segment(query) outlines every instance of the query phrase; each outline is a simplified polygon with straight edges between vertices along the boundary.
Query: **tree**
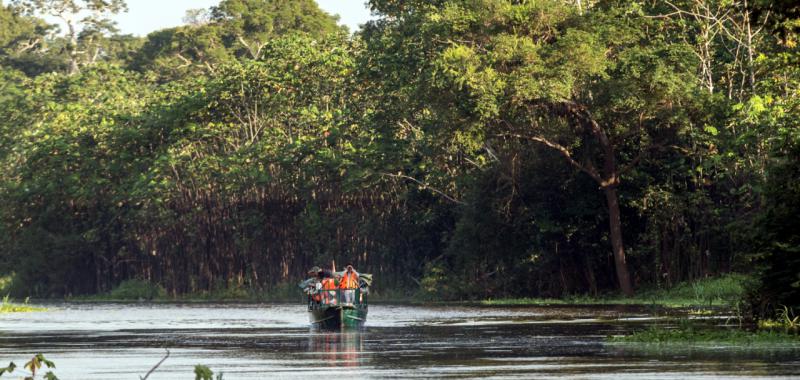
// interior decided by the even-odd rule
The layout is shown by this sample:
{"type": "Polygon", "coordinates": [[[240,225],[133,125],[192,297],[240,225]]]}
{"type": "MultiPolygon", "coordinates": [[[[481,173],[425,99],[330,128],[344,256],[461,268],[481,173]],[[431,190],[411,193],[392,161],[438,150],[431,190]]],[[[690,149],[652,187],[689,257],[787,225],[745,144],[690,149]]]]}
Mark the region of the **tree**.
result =
{"type": "Polygon", "coordinates": [[[761,284],[758,295],[762,308],[760,312],[765,313],[777,309],[782,305],[794,307],[800,306],[800,232],[800,228],[796,216],[797,210],[800,210],[800,179],[800,134],[795,126],[784,139],[785,145],[776,155],[774,162],[770,169],[769,180],[767,184],[765,213],[758,219],[756,240],[759,244],[759,263],[763,268],[760,274],[761,284]]]}
{"type": "Polygon", "coordinates": [[[238,56],[246,55],[253,59],[260,59],[262,51],[270,37],[284,35],[294,32],[302,32],[316,38],[342,30],[337,24],[338,18],[330,15],[321,10],[315,1],[309,0],[292,1],[268,0],[222,0],[219,5],[211,9],[212,19],[223,26],[224,30],[222,38],[226,41],[226,45],[233,47],[237,44],[238,56]]]}
{"type": "Polygon", "coordinates": [[[54,52],[50,36],[54,27],[37,18],[25,16],[13,7],[0,5],[0,64],[23,72],[30,76],[34,76],[44,72],[59,70],[63,64],[63,59],[54,52]]]}
{"type": "Polygon", "coordinates": [[[233,59],[261,59],[265,47],[271,39],[282,36],[297,33],[305,34],[315,38],[320,38],[328,34],[343,31],[341,27],[337,26],[337,19],[321,10],[313,0],[291,1],[265,0],[226,0],[208,10],[191,10],[188,15],[188,25],[154,32],[149,35],[146,42],[133,62],[132,67],[137,70],[157,70],[171,79],[188,73],[213,73],[219,65],[233,59]]]}
{"type": "Polygon", "coordinates": [[[43,42],[43,34],[41,28],[45,25],[32,18],[22,16],[9,6],[0,6],[0,52],[4,55],[9,55],[15,53],[21,53],[35,49],[43,42]]]}
{"type": "MultiPolygon", "coordinates": [[[[81,64],[89,64],[95,60],[81,60],[81,54],[86,54],[91,47],[81,43],[80,38],[81,31],[92,34],[116,33],[115,23],[108,16],[122,12],[127,11],[127,6],[124,0],[12,0],[12,5],[30,15],[46,15],[58,18],[66,25],[66,50],[69,56],[69,73],[73,75],[79,73],[81,64]]],[[[95,57],[97,53],[89,53],[90,57],[95,57]]]]}
{"type": "Polygon", "coordinates": [[[679,133],[690,124],[687,114],[692,109],[691,98],[695,95],[693,62],[686,58],[687,46],[655,38],[659,25],[623,6],[603,3],[581,16],[575,7],[559,1],[519,3],[501,0],[475,2],[441,1],[434,5],[373,1],[371,6],[388,17],[371,25],[365,33],[368,45],[374,46],[379,75],[404,78],[414,96],[409,112],[396,116],[451,142],[462,155],[473,155],[473,162],[486,162],[490,146],[512,139],[522,139],[555,151],[569,164],[594,180],[606,198],[610,238],[620,288],[626,295],[634,294],[625,255],[618,189],[624,178],[642,160],[663,149],[668,138],[679,133]]]}
{"type": "Polygon", "coordinates": [[[130,155],[114,148],[117,133],[126,134],[127,124],[139,110],[145,97],[152,95],[134,75],[102,64],[72,76],[44,74],[25,84],[25,96],[17,101],[17,112],[12,119],[16,125],[11,136],[13,150],[4,156],[0,192],[8,201],[0,207],[0,218],[7,228],[8,244],[4,251],[18,276],[14,292],[46,296],[107,290],[103,266],[112,264],[124,243],[120,233],[125,209],[119,202],[124,200],[126,173],[131,171],[130,155]]]}

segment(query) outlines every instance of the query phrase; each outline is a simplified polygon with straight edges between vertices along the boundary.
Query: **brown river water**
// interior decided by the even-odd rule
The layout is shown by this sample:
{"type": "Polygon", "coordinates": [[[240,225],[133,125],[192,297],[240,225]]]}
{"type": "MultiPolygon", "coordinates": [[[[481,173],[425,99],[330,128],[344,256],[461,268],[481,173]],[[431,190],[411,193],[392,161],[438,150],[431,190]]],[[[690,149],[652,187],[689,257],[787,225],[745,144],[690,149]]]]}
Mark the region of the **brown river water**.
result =
{"type": "MultiPolygon", "coordinates": [[[[252,379],[376,378],[615,379],[757,379],[800,378],[800,349],[783,347],[759,351],[723,346],[686,347],[677,351],[641,350],[606,343],[607,336],[627,334],[654,324],[670,324],[647,308],[627,307],[552,307],[496,308],[371,305],[366,330],[360,333],[310,333],[304,305],[246,304],[47,304],[48,312],[0,315],[0,367],[12,360],[20,365],[40,351],[57,365],[54,373],[62,380],[78,379],[91,380],[139,379],[170,350],[170,357],[147,380],[194,379],[193,368],[198,363],[224,374],[225,380],[252,379]]],[[[22,378],[25,373],[18,371],[7,379],[22,378]]]]}

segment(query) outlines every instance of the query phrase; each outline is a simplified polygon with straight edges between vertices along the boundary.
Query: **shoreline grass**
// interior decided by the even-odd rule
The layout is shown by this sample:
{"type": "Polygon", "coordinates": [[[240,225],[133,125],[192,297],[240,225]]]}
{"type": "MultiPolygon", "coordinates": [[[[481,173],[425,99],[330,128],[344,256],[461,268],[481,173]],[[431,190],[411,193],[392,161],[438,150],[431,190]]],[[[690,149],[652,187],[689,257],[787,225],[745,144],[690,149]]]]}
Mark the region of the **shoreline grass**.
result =
{"type": "MultiPolygon", "coordinates": [[[[439,301],[423,300],[408,294],[373,292],[369,301],[376,304],[384,303],[441,306],[472,306],[485,307],[548,306],[552,305],[565,306],[598,305],[657,306],[667,308],[697,308],[704,309],[733,308],[744,296],[748,277],[737,274],[730,274],[722,277],[706,279],[690,283],[681,283],[669,289],[644,289],[639,291],[635,297],[630,298],[617,294],[594,296],[583,295],[560,298],[512,298],[465,300],[449,300],[439,301]]],[[[304,296],[293,284],[284,284],[268,291],[235,287],[220,287],[210,291],[178,295],[168,294],[162,287],[141,280],[130,280],[124,282],[107,293],[95,295],[72,297],[65,300],[73,302],[139,302],[168,303],[172,302],[191,303],[216,302],[260,303],[267,302],[285,303],[304,302],[304,296]]]]}
{"type": "Polygon", "coordinates": [[[21,313],[36,312],[47,311],[47,308],[35,307],[29,305],[27,300],[22,304],[13,303],[7,295],[2,299],[2,303],[0,305],[0,314],[13,313],[21,313]]]}
{"type": "Polygon", "coordinates": [[[255,303],[271,302],[280,303],[298,302],[303,299],[302,294],[295,286],[285,285],[277,287],[270,292],[240,287],[219,287],[211,291],[182,294],[170,294],[161,286],[140,280],[127,280],[107,293],[69,297],[64,301],[83,303],[122,303],[139,302],[162,303],[255,303]]]}
{"type": "Polygon", "coordinates": [[[559,299],[553,298],[523,298],[495,299],[467,302],[484,306],[579,306],[586,305],[601,306],[605,305],[612,306],[659,306],[669,308],[723,308],[732,306],[728,301],[716,300],[712,302],[699,301],[692,298],[648,298],[636,296],[631,298],[620,296],[612,295],[608,296],[591,297],[589,296],[578,296],[559,299]]]}
{"type": "Polygon", "coordinates": [[[585,296],[575,296],[558,299],[548,298],[514,298],[478,301],[480,304],[488,306],[533,306],[556,305],[652,305],[670,308],[701,307],[735,307],[738,302],[744,298],[750,277],[738,274],[731,274],[721,277],[705,279],[693,282],[682,283],[668,289],[642,289],[633,297],[627,297],[617,294],[602,295],[597,297],[585,296]]]}

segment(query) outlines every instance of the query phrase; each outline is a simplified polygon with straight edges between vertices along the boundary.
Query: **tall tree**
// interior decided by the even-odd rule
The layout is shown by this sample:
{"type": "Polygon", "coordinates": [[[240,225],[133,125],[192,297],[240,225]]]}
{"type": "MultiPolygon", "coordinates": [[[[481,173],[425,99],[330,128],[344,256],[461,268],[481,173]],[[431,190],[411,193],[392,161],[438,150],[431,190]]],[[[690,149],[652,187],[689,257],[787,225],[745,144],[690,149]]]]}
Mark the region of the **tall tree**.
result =
{"type": "Polygon", "coordinates": [[[345,30],[337,25],[337,19],[321,10],[313,0],[291,1],[267,0],[224,0],[218,5],[207,10],[191,10],[187,16],[188,25],[163,30],[152,33],[132,64],[133,68],[139,70],[157,70],[170,77],[180,76],[188,72],[199,73],[214,72],[219,65],[232,59],[261,59],[264,49],[271,39],[293,33],[302,33],[318,39],[328,34],[345,30]]]}
{"type": "MultiPolygon", "coordinates": [[[[79,73],[81,64],[91,63],[81,58],[91,46],[82,45],[79,38],[82,31],[97,33],[113,33],[117,31],[115,22],[110,19],[111,15],[127,11],[127,6],[124,0],[12,0],[12,5],[31,15],[45,15],[55,17],[61,20],[66,27],[65,38],[67,42],[66,47],[69,58],[69,73],[73,75],[79,73]]],[[[91,57],[96,55],[90,53],[91,57]]]]}
{"type": "Polygon", "coordinates": [[[62,60],[54,51],[51,35],[54,29],[54,25],[49,25],[41,19],[20,14],[19,10],[9,6],[0,5],[0,64],[22,71],[30,76],[34,76],[40,73],[58,69],[63,64],[62,60]]]}
{"type": "Polygon", "coordinates": [[[483,1],[441,1],[434,4],[371,1],[372,7],[388,17],[372,24],[365,33],[367,44],[375,49],[381,80],[388,81],[404,78],[419,101],[412,100],[415,107],[397,117],[429,131],[449,137],[464,155],[478,156],[473,161],[485,160],[489,146],[511,139],[522,139],[555,151],[568,163],[594,180],[606,198],[610,239],[620,289],[627,295],[634,294],[625,254],[618,189],[626,175],[643,159],[664,148],[665,138],[680,133],[689,124],[687,113],[691,108],[690,99],[694,92],[694,66],[683,43],[672,43],[656,38],[660,25],[623,6],[603,3],[581,16],[573,5],[558,1],[525,1],[487,0],[483,1]]]}
{"type": "Polygon", "coordinates": [[[228,41],[227,46],[241,45],[236,49],[241,51],[238,55],[246,54],[253,59],[259,59],[264,47],[271,37],[283,35],[293,32],[301,32],[317,38],[341,30],[337,25],[338,18],[330,15],[321,10],[314,0],[285,1],[275,0],[222,0],[219,5],[211,9],[212,20],[224,25],[223,39],[228,41]]]}

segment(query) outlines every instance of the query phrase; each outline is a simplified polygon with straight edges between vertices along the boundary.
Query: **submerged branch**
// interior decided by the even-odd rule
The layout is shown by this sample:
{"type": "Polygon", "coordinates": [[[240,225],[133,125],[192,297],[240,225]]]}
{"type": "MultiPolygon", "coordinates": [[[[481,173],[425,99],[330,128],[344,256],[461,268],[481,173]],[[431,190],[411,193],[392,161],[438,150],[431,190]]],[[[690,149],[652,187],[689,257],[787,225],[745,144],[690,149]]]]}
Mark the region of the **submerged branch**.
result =
{"type": "Polygon", "coordinates": [[[164,349],[166,350],[166,354],[155,366],[150,369],[144,377],[140,376],[140,380],[146,380],[153,373],[169,358],[170,354],[170,353],[169,349],[164,349]]]}

